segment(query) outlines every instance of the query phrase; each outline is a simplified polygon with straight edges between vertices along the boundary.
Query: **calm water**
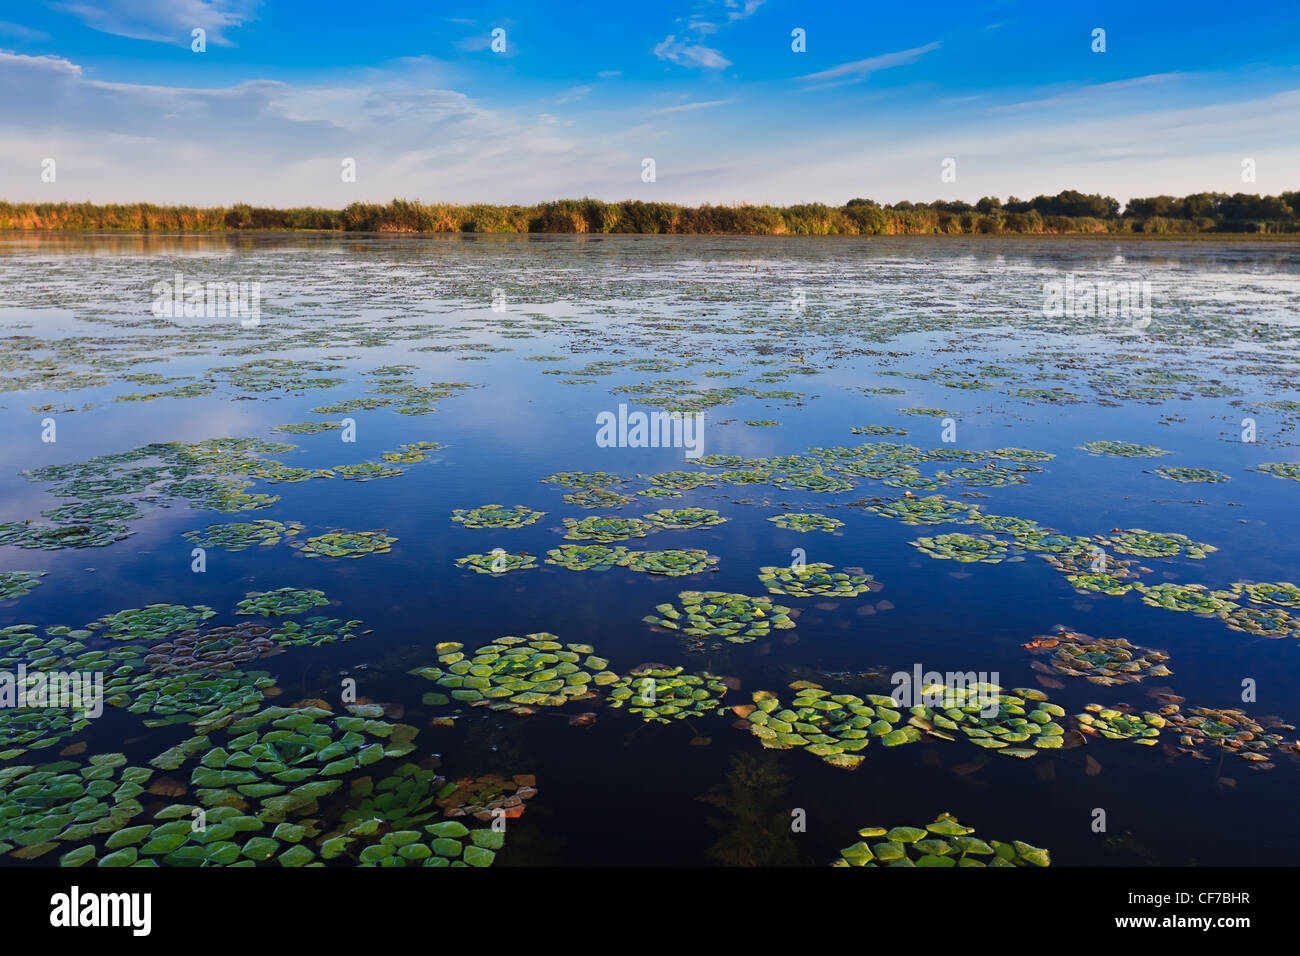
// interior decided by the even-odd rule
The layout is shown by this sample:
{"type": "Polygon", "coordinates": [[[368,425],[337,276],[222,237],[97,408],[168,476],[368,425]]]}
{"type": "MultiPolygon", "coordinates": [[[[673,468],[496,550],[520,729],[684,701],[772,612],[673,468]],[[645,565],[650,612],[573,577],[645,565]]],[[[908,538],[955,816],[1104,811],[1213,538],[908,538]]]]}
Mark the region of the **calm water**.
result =
{"type": "MultiPolygon", "coordinates": [[[[868,747],[857,770],[839,770],[802,749],[764,750],[730,712],[659,726],[591,699],[525,716],[464,707],[452,727],[428,725],[454,708],[420,703],[435,686],[406,672],[436,662],[434,645],[544,632],[593,647],[619,674],[648,661],[735,678],[724,704],[745,706],[762,689],[789,699],[791,681],[813,680],[838,693],[889,694],[888,673],[913,669],[998,673],[1002,687],[1037,687],[1072,716],[1091,703],[1155,709],[1155,688],[1186,699],[1185,707],[1240,708],[1259,721],[1300,722],[1300,636],[1275,639],[1230,629],[1222,619],[1146,605],[1139,596],[1079,592],[1035,552],[996,565],[931,559],[909,541],[981,527],[904,524],[865,507],[905,492],[865,477],[832,494],[726,482],[612,508],[584,509],[563,499],[575,489],[538,480],[560,471],[612,472],[630,479],[619,492],[641,492],[648,476],[674,470],[717,474],[673,449],[598,447],[595,415],[652,394],[739,387],[757,392],[705,407],[704,454],[759,458],[886,441],[983,451],[1011,446],[1054,454],[1008,486],[944,485],[931,493],[1083,537],[1129,528],[1180,533],[1218,548],[1205,559],[1144,557],[1147,585],[1300,581],[1300,484],[1248,469],[1300,460],[1295,441],[1300,395],[1300,254],[1289,244],[1056,240],[460,237],[0,237],[0,522],[21,522],[68,501],[19,473],[160,443],[248,436],[298,447],[268,456],[298,469],[377,461],[404,442],[435,441],[446,445],[397,476],[357,482],[338,477],[249,487],[280,499],[261,509],[225,515],[175,499],[147,502],[129,537],[105,547],[41,550],[0,546],[0,570],[47,571],[40,587],[0,605],[0,623],[82,626],[112,612],[156,603],[211,606],[225,624],[247,593],[285,587],[321,589],[331,604],[311,613],[364,621],[364,636],[257,661],[283,688],[275,703],[337,698],[343,678],[420,730],[415,758],[438,754],[447,778],[534,773],[539,793],[509,830],[500,864],[716,864],[718,846],[746,846],[769,862],[830,863],[864,825],[923,825],[945,810],[989,837],[1049,847],[1055,866],[1291,863],[1300,847],[1296,756],[1275,749],[1265,770],[1213,746],[1182,754],[1169,730],[1155,748],[1102,738],[1017,761],[957,740],[868,747]],[[802,611],[795,628],[749,644],[692,652],[684,639],[641,620],[685,589],[764,594],[758,567],[789,565],[796,547],[811,561],[864,570],[884,587],[854,598],[773,597],[802,611]],[[562,519],[695,506],[719,510],[727,523],[619,542],[632,549],[703,548],[720,558],[716,572],[671,578],[620,568],[574,572],[539,561],[564,541],[562,519]],[[208,548],[206,573],[193,573],[187,530],[265,518],[303,523],[302,535],[387,529],[391,553],[310,561],[284,543],[235,552],[208,548]],[[1022,646],[1057,625],[1166,652],[1172,675],[1109,687],[1042,671],[1049,657],[1022,646]],[[180,272],[190,281],[259,281],[261,322],[155,318],[152,287],[180,272]],[[1150,282],[1153,316],[1145,329],[1113,318],[1043,316],[1044,286],[1070,275],[1081,281],[1150,282]],[[312,409],[376,395],[374,370],[398,364],[403,382],[461,384],[425,414],[399,414],[393,406],[317,414],[312,409]],[[451,522],[451,511],[521,503],[546,515],[526,528],[482,531],[451,522]],[[496,548],[538,555],[539,567],[497,575],[471,573],[454,560],[496,548]],[[818,512],[845,522],[837,534],[783,530],[766,519],[785,512],[818,512]],[[257,391],[236,367],[269,359],[308,361],[257,391]],[[1078,447],[1101,439],[1160,446],[1161,458],[1096,456],[1078,447]],[[272,431],[279,424],[336,420],[354,418],[357,438],[272,431]],[[1182,484],[1150,472],[1172,466],[1217,470],[1230,481],[1182,484]],[[207,382],[200,395],[117,400],[207,382]],[[697,798],[728,787],[731,815],[697,798]],[[793,809],[806,810],[808,831],[786,836],[793,809]],[[678,381],[656,392],[617,391],[660,379],[678,381]],[[894,426],[906,435],[852,434],[865,425],[894,426]],[[157,385],[123,378],[143,371],[173,380],[157,385]],[[1241,441],[1244,418],[1255,421],[1256,442],[1241,441]],[[1095,809],[1106,810],[1107,832],[1092,831],[1095,809]],[[1242,681],[1254,681],[1257,700],[1242,703],[1242,681]],[[570,726],[571,716],[594,712],[591,726],[570,726]],[[302,378],[341,379],[302,389],[302,378]],[[49,417],[58,440],[41,441],[49,417]]],[[[122,750],[141,763],[191,733],[184,727],[145,728],[137,717],[112,708],[79,734],[7,762],[39,763],[84,740],[84,755],[122,750]]],[[[922,474],[986,464],[976,460],[918,463],[922,474]]]]}

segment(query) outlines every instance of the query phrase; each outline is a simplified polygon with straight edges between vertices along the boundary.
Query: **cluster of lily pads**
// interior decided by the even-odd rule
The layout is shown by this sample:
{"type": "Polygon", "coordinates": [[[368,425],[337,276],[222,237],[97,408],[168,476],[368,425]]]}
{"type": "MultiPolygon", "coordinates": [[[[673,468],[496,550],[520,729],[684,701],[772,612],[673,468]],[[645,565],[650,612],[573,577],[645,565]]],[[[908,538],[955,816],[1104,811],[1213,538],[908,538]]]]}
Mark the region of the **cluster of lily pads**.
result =
{"type": "Polygon", "coordinates": [[[758,580],[765,584],[769,593],[798,597],[854,597],[871,590],[879,588],[872,575],[861,573],[849,573],[860,569],[833,570],[833,565],[826,563],[811,563],[800,566],[766,566],[759,569],[758,580]]]}
{"type": "Polygon", "coordinates": [[[1051,649],[1050,666],[1056,673],[1068,676],[1082,677],[1091,682],[1105,686],[1139,681],[1148,677],[1166,677],[1173,673],[1164,663],[1170,658],[1162,652],[1135,646],[1125,639],[1094,638],[1058,625],[1051,634],[1035,638],[1026,646],[1032,649],[1051,649]]]}
{"type": "Polygon", "coordinates": [[[683,591],[678,596],[680,611],[671,602],[656,606],[657,615],[643,617],[644,622],[696,637],[720,637],[730,643],[745,644],[767,636],[774,629],[793,629],[795,610],[775,604],[769,596],[753,597],[741,594],[713,591],[683,591]]]}
{"type": "Polygon", "coordinates": [[[787,708],[772,692],[757,691],[752,694],[753,704],[738,707],[734,710],[765,749],[803,748],[833,766],[845,769],[856,769],[865,759],[859,752],[867,747],[874,736],[886,747],[920,740],[920,732],[908,724],[892,698],[880,695],[868,695],[865,699],[849,694],[833,694],[815,683],[800,681],[790,685],[797,693],[787,708]]]}
{"type": "Polygon", "coordinates": [[[404,756],[414,750],[415,727],[382,721],[383,708],[372,704],[351,704],[345,717],[315,705],[294,708],[271,706],[232,721],[219,730],[182,741],[150,762],[159,769],[175,770],[197,756],[198,764],[189,775],[195,799],[203,806],[255,806],[255,816],[264,822],[275,823],[317,812],[317,801],[340,788],[342,775],[385,759],[404,756]]]}
{"type": "Polygon", "coordinates": [[[496,549],[486,554],[472,554],[456,559],[456,566],[470,569],[477,573],[502,574],[512,571],[531,569],[537,567],[536,557],[525,552],[519,553],[509,553],[501,549],[496,549]]]}
{"type": "Polygon", "coordinates": [[[662,509],[645,515],[645,519],[660,528],[667,529],[692,529],[715,526],[727,521],[716,510],[693,507],[680,509],[662,509]]]}
{"type": "Polygon", "coordinates": [[[453,509],[451,520],[468,528],[509,529],[523,527],[534,523],[543,516],[544,512],[535,511],[523,505],[508,507],[497,504],[489,504],[472,509],[453,509]]]}
{"type": "Polygon", "coordinates": [[[319,606],[326,606],[329,602],[321,590],[286,587],[266,592],[250,592],[237,604],[236,613],[241,615],[280,616],[300,614],[319,606]]]}
{"type": "Polygon", "coordinates": [[[521,637],[505,636],[483,646],[467,657],[460,643],[448,642],[437,644],[439,667],[420,667],[410,672],[448,689],[452,699],[475,706],[486,706],[494,710],[541,706],[561,706],[573,700],[593,696],[592,687],[615,683],[619,676],[608,670],[608,661],[595,655],[591,645],[561,643],[553,634],[542,632],[521,637]]]}
{"type": "Polygon", "coordinates": [[[924,828],[901,826],[891,828],[867,827],[858,831],[859,841],[840,851],[840,857],[831,865],[839,867],[863,866],[918,867],[1046,867],[1050,865],[1050,851],[1019,841],[1005,842],[994,840],[986,841],[974,836],[974,828],[961,825],[952,814],[943,813],[924,828]]]}
{"type": "Polygon", "coordinates": [[[964,563],[975,562],[993,564],[1024,559],[1013,552],[1013,543],[992,535],[978,535],[962,533],[949,533],[930,537],[921,537],[909,543],[930,558],[955,560],[964,563]]]}
{"type": "Polygon", "coordinates": [[[231,551],[240,551],[257,546],[265,547],[277,544],[281,539],[304,531],[306,526],[296,522],[282,522],[271,519],[262,519],[251,522],[239,522],[222,525],[214,524],[201,531],[186,531],[182,536],[196,545],[205,548],[220,548],[231,551]]]}
{"type": "Polygon", "coordinates": [[[565,538],[571,540],[591,540],[604,543],[626,540],[633,537],[643,537],[656,528],[653,523],[639,518],[623,518],[611,516],[594,516],[586,518],[564,518],[563,522],[566,529],[565,538]]]}
{"type": "Polygon", "coordinates": [[[0,851],[25,860],[36,859],[65,844],[119,831],[133,818],[144,811],[138,797],[154,772],[148,768],[129,766],[126,756],[119,753],[94,754],[84,766],[70,760],[41,765],[11,765],[0,769],[0,851]]]}
{"type": "Polygon", "coordinates": [[[5,571],[0,573],[0,600],[10,600],[25,596],[42,583],[40,579],[47,572],[41,571],[5,571]]]}
{"type": "Polygon", "coordinates": [[[382,530],[356,532],[336,531],[298,541],[291,542],[291,546],[308,558],[322,557],[356,559],[370,554],[389,553],[397,538],[385,535],[382,530]]]}
{"type": "Polygon", "coordinates": [[[720,558],[701,549],[672,549],[657,551],[628,551],[619,559],[618,564],[631,570],[674,577],[688,575],[717,569],[720,558]]]}
{"type": "Polygon", "coordinates": [[[767,519],[783,529],[805,532],[814,531],[822,531],[834,533],[836,529],[843,526],[845,522],[817,513],[788,513],[771,517],[767,519]]]}
{"type": "Polygon", "coordinates": [[[718,715],[725,711],[721,701],[727,690],[727,685],[713,675],[683,673],[685,668],[644,665],[615,680],[608,688],[607,703],[612,709],[626,707],[629,713],[639,716],[643,721],[664,724],[694,716],[718,715]]]}
{"type": "Polygon", "coordinates": [[[1119,553],[1149,558],[1163,558],[1179,556],[1195,559],[1203,559],[1218,549],[1211,545],[1197,542],[1180,533],[1159,533],[1138,529],[1127,529],[1096,536],[1095,541],[1119,553]]]}

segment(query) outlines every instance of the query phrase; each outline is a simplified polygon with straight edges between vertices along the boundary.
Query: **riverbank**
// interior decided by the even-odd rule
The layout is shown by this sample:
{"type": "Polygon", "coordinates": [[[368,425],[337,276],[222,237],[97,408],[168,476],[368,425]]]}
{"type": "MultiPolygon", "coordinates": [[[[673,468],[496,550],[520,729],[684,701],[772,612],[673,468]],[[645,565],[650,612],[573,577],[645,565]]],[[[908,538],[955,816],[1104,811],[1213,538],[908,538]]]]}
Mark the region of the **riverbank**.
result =
{"type": "Polygon", "coordinates": [[[1199,213],[1193,218],[1129,215],[1129,211],[1153,209],[1154,200],[1132,200],[1121,216],[1115,199],[1067,192],[1026,201],[985,198],[973,207],[963,202],[905,203],[884,206],[859,198],[837,208],[817,203],[783,207],[746,205],[693,207],[637,201],[610,203],[592,199],[562,200],[529,206],[432,204],[396,199],[386,204],[353,203],[340,210],[310,207],[279,209],[238,204],[230,207],[161,206],[152,204],[32,203],[0,202],[0,230],[63,232],[179,232],[302,231],[365,233],[519,234],[534,233],[583,234],[814,236],[953,235],[1001,236],[1050,235],[1122,237],[1300,237],[1300,220],[1295,216],[1292,193],[1277,197],[1203,195],[1210,199],[1159,197],[1158,209],[1191,209],[1199,213]]]}

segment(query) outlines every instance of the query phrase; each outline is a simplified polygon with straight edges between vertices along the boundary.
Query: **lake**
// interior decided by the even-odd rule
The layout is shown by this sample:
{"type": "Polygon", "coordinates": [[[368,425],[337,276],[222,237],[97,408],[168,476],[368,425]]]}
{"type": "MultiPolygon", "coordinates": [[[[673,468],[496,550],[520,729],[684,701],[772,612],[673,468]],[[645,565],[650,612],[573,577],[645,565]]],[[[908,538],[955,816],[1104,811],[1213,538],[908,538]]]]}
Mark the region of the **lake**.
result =
{"type": "Polygon", "coordinates": [[[1300,663],[1300,451],[1300,253],[1294,243],[1081,239],[247,234],[227,236],[0,235],[0,671],[101,674],[104,713],[85,720],[71,707],[0,709],[0,860],[6,865],[191,864],[828,865],[863,839],[881,863],[907,836],[858,836],[862,828],[924,827],[949,812],[981,839],[1048,849],[1053,866],[1266,865],[1295,859],[1300,663]],[[635,413],[665,413],[667,447],[634,430],[635,413]]]}

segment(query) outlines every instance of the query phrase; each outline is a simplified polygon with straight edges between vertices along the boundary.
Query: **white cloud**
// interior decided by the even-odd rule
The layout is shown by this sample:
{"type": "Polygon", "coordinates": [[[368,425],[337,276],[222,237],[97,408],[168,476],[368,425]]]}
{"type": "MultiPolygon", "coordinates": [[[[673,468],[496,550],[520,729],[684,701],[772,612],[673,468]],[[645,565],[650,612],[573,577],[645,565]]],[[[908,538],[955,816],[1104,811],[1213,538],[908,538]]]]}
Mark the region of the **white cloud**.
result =
{"type": "Polygon", "coordinates": [[[220,46],[233,44],[224,32],[236,28],[254,19],[261,0],[96,0],[92,3],[77,0],[53,4],[55,9],[72,15],[92,29],[117,36],[190,46],[191,32],[196,27],[206,30],[208,43],[220,46]]]}
{"type": "Polygon", "coordinates": [[[732,64],[718,50],[683,40],[678,40],[675,35],[669,35],[665,40],[655,46],[651,51],[660,59],[669,61],[678,65],[710,69],[722,69],[732,64]]]}
{"type": "Polygon", "coordinates": [[[1079,110],[987,112],[961,104],[912,103],[900,97],[897,114],[866,125],[804,117],[804,96],[750,96],[690,102],[684,95],[640,110],[608,109],[569,114],[547,102],[531,101],[517,110],[499,109],[452,86],[437,61],[414,57],[308,85],[256,79],[213,90],[104,82],[68,58],[0,52],[0,180],[3,200],[125,202],[343,206],[352,201],[385,201],[399,195],[427,201],[521,203],[571,196],[695,203],[841,201],[857,195],[887,201],[1055,193],[1066,187],[1129,196],[1218,190],[1274,193],[1294,188],[1294,158],[1300,143],[1300,89],[1213,105],[1186,106],[1185,83],[1149,84],[1167,106],[1079,114],[1079,110]],[[752,116],[752,136],[706,136],[656,117],[733,104],[726,115],[752,116]],[[959,161],[958,184],[940,183],[939,160],[950,155],[959,161]],[[344,156],[358,160],[358,183],[343,184],[338,173],[344,156]],[[1257,159],[1259,183],[1240,184],[1240,159],[1257,159]],[[58,182],[41,183],[40,163],[47,156],[58,160],[58,182]],[[659,182],[640,182],[640,161],[655,156],[659,182]],[[770,129],[797,122],[799,136],[773,137],[770,129]]]}
{"type": "Polygon", "coordinates": [[[876,72],[911,63],[942,45],[938,40],[920,47],[881,55],[861,60],[845,63],[829,69],[797,78],[806,82],[840,80],[852,80],[863,79],[876,72]]]}

